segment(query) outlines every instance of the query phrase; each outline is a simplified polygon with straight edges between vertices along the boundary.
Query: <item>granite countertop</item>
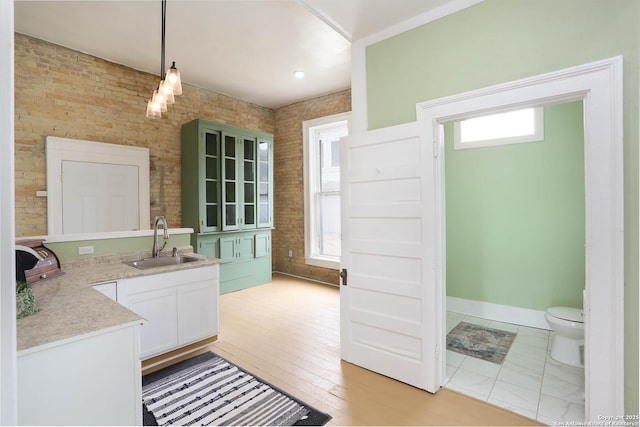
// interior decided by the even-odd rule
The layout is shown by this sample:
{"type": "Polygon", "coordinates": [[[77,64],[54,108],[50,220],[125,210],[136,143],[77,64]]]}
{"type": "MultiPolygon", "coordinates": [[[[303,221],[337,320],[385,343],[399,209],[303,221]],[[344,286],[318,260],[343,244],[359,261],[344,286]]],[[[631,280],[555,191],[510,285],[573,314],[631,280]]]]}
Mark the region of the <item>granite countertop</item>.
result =
{"type": "Polygon", "coordinates": [[[35,294],[36,304],[40,311],[32,315],[17,320],[17,352],[33,350],[41,346],[46,346],[62,340],[71,340],[82,335],[95,333],[101,330],[144,321],[141,317],[94,289],[91,285],[127,278],[138,277],[206,266],[220,263],[219,259],[210,259],[194,253],[192,247],[180,248],[179,253],[202,258],[203,262],[195,262],[143,270],[124,264],[123,261],[130,261],[151,257],[150,251],[120,255],[80,258],[61,263],[63,275],[36,283],[32,285],[35,294]]]}

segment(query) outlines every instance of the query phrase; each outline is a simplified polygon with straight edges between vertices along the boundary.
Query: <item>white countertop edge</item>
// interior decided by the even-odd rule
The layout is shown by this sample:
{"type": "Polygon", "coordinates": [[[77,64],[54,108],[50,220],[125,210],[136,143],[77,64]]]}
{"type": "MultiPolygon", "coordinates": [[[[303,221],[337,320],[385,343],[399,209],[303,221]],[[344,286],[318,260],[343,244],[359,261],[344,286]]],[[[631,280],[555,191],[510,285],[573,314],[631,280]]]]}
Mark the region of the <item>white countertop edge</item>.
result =
{"type": "Polygon", "coordinates": [[[64,338],[21,350],[17,350],[17,357],[23,356],[57,347],[73,342],[97,336],[121,329],[146,324],[147,320],[141,317],[137,320],[131,321],[100,329],[86,333],[64,338]]]}
{"type": "MultiPolygon", "coordinates": [[[[149,229],[147,230],[137,230],[112,232],[90,233],[63,235],[28,236],[16,237],[16,241],[25,240],[31,240],[36,239],[43,240],[48,243],[79,241],[98,240],[121,238],[127,238],[153,236],[154,229],[149,229]]],[[[174,228],[168,230],[170,237],[171,235],[186,234],[191,234],[195,231],[191,228],[174,228]]]]}

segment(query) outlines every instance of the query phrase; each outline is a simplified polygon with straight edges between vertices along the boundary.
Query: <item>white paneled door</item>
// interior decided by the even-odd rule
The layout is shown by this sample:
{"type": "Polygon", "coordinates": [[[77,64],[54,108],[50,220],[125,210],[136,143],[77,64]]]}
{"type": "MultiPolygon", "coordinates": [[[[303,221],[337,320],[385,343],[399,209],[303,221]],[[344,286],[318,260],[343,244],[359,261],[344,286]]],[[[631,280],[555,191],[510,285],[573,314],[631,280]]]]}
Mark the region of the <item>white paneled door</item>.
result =
{"type": "Polygon", "coordinates": [[[62,161],[62,189],[63,209],[62,214],[63,234],[70,234],[131,230],[139,230],[138,191],[138,167],[131,165],[69,161],[62,161]]]}
{"type": "Polygon", "coordinates": [[[421,137],[416,122],[352,135],[342,140],[341,163],[342,226],[341,287],[341,350],[343,360],[431,392],[436,392],[440,388],[439,370],[440,358],[438,346],[442,329],[442,298],[435,288],[435,272],[436,216],[433,210],[435,194],[434,160],[432,138],[421,137]]]}

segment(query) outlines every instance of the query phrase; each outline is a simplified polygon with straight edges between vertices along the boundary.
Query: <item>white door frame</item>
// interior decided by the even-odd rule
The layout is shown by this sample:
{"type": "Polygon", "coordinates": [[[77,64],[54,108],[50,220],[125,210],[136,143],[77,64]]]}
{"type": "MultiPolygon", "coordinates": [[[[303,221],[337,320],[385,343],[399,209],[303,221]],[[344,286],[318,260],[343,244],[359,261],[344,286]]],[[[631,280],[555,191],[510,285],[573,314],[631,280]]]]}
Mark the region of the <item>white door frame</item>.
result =
{"type": "MultiPolygon", "coordinates": [[[[585,409],[587,420],[598,421],[598,415],[624,414],[624,346],[623,205],[623,109],[622,56],[604,60],[418,104],[416,108],[418,121],[424,129],[428,143],[435,143],[436,185],[435,211],[440,214],[437,220],[436,290],[440,307],[444,308],[446,289],[445,275],[444,142],[439,130],[440,124],[497,110],[579,100],[583,100],[585,128],[584,136],[586,232],[585,236],[586,278],[584,297],[585,325],[585,409]]],[[[441,383],[445,377],[444,354],[446,347],[443,327],[437,343],[440,354],[439,379],[441,383]]]]}
{"type": "Polygon", "coordinates": [[[13,1],[0,1],[0,425],[17,425],[16,325],[15,310],[15,246],[14,158],[14,9],[13,1]]]}
{"type": "Polygon", "coordinates": [[[46,136],[46,155],[48,231],[48,235],[60,235],[65,234],[63,228],[63,202],[62,166],[64,161],[70,161],[107,164],[133,166],[138,169],[138,230],[146,230],[150,228],[150,207],[149,148],[139,147],[57,137],[46,136]]]}

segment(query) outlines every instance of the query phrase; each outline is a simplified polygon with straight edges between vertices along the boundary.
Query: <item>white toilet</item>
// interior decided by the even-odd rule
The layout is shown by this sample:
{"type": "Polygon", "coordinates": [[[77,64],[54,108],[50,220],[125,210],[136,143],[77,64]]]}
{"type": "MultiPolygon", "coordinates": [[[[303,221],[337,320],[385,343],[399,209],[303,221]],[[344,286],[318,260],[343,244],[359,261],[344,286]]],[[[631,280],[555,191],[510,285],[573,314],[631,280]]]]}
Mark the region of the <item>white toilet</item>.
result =
{"type": "Polygon", "coordinates": [[[576,367],[584,368],[584,322],[582,310],[576,308],[560,307],[551,307],[546,310],[545,318],[551,328],[555,332],[550,355],[553,359],[559,362],[576,367]]]}

